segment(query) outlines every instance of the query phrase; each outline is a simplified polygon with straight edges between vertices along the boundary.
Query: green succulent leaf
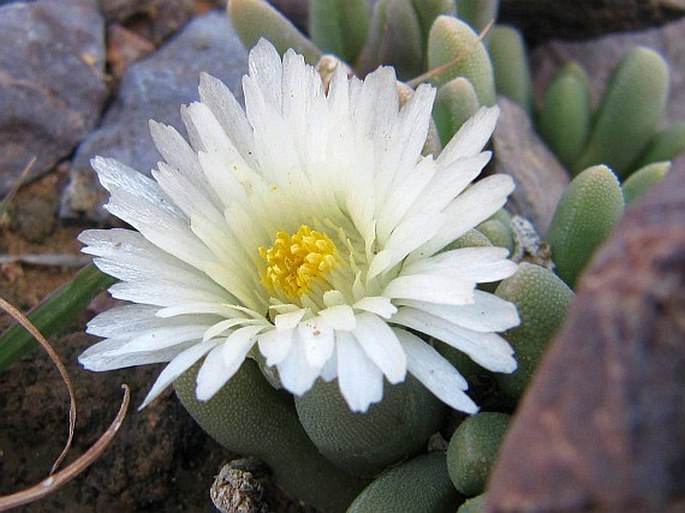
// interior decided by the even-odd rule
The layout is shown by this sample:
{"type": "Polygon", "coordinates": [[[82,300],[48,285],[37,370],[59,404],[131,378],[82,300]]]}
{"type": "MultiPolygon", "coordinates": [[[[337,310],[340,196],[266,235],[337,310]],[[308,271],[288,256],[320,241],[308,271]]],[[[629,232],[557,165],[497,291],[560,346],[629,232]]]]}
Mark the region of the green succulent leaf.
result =
{"type": "Polygon", "coordinates": [[[382,64],[394,66],[399,79],[405,81],[420,74],[423,68],[424,58],[424,48],[422,30],[419,18],[411,0],[379,0],[375,5],[372,17],[369,37],[365,46],[361,53],[355,68],[362,76],[372,71],[382,64]]]}
{"type": "Polygon", "coordinates": [[[439,16],[435,21],[430,31],[428,42],[428,67],[432,75],[431,82],[438,86],[442,86],[457,77],[467,78],[476,92],[480,105],[492,106],[495,102],[494,76],[491,61],[486,49],[477,34],[465,22],[450,16],[439,16]]]}
{"type": "Polygon", "coordinates": [[[453,513],[455,505],[459,503],[459,496],[451,482],[449,477],[444,453],[430,453],[416,458],[408,462],[387,471],[374,480],[353,502],[346,513],[453,513]]]}
{"type": "Polygon", "coordinates": [[[479,33],[484,30],[489,23],[496,21],[498,15],[500,0],[456,0],[457,10],[457,14],[460,19],[467,23],[479,33]]]}
{"type": "Polygon", "coordinates": [[[488,43],[488,47],[494,71],[496,89],[498,93],[504,95],[518,104],[530,114],[532,113],[533,98],[532,89],[532,82],[527,52],[522,35],[518,30],[509,26],[495,25],[490,32],[488,43]]]}
{"type": "Polygon", "coordinates": [[[596,164],[604,164],[610,167],[621,177],[627,177],[633,165],[649,143],[655,132],[665,107],[668,95],[670,79],[668,65],[658,53],[648,48],[637,47],[622,58],[603,97],[585,150],[574,166],[575,172],[596,164]]]}
{"type": "Polygon", "coordinates": [[[467,120],[477,111],[480,106],[476,92],[470,82],[465,77],[458,77],[439,87],[433,107],[433,117],[443,146],[447,144],[463,124],[467,120]]]}
{"type": "Polygon", "coordinates": [[[417,15],[421,24],[424,41],[424,44],[427,40],[430,29],[435,19],[440,15],[449,15],[454,16],[456,13],[456,8],[454,0],[412,0],[417,15]]]}
{"type": "Polygon", "coordinates": [[[512,253],[514,246],[514,239],[510,225],[503,222],[497,219],[491,219],[485,221],[476,227],[476,229],[485,235],[491,242],[493,246],[505,247],[512,253]]]}
{"type": "Polygon", "coordinates": [[[459,508],[456,513],[482,513],[484,504],[485,502],[486,494],[482,494],[475,497],[466,500],[459,508]]]}
{"type": "Polygon", "coordinates": [[[367,39],[369,31],[369,6],[367,0],[309,0],[309,26],[310,36],[313,41],[323,52],[335,54],[348,63],[354,63],[367,39]]]}
{"type": "Polygon", "coordinates": [[[256,457],[267,463],[273,471],[276,482],[297,498],[325,511],[344,512],[355,497],[368,483],[337,468],[322,456],[311,442],[299,422],[291,396],[270,386],[253,360],[246,360],[238,371],[218,393],[208,401],[197,401],[195,392],[198,363],[175,381],[174,386],[177,394],[183,405],[205,431],[228,450],[237,453],[256,457]]]}
{"type": "Polygon", "coordinates": [[[639,168],[654,162],[668,161],[672,161],[685,152],[685,120],[658,132],[653,136],[648,145],[637,166],[639,168]]]}
{"type": "Polygon", "coordinates": [[[483,493],[488,476],[497,456],[502,439],[510,423],[510,416],[502,413],[488,412],[482,412],[466,419],[457,427],[450,440],[447,452],[447,464],[449,475],[456,489],[468,497],[475,496],[483,493]]]}
{"type": "Polygon", "coordinates": [[[385,384],[382,401],[371,406],[366,413],[353,413],[340,393],[337,382],[325,382],[318,380],[313,388],[301,397],[295,399],[298,416],[303,427],[321,454],[339,467],[353,474],[371,477],[398,461],[417,454],[426,447],[428,438],[441,428],[445,413],[445,406],[415,378],[409,375],[405,381],[396,385],[385,384]]]}
{"type": "Polygon", "coordinates": [[[253,48],[261,37],[268,39],[282,55],[287,49],[291,48],[303,55],[306,61],[312,65],[316,64],[321,56],[321,51],[286,18],[265,0],[229,0],[227,7],[230,19],[245,48],[253,48]]]}
{"type": "Polygon", "coordinates": [[[572,62],[564,66],[553,78],[545,93],[544,99],[539,116],[539,130],[549,146],[556,154],[561,162],[570,169],[577,160],[582,152],[589,136],[592,115],[590,83],[587,74],[579,64],[572,62]]]}
{"type": "Polygon", "coordinates": [[[521,321],[520,325],[505,332],[503,336],[512,345],[518,366],[513,374],[494,374],[500,389],[513,398],[519,398],[527,387],[548,345],[564,321],[569,306],[574,296],[573,291],[558,277],[551,271],[543,267],[524,262],[519,267],[515,275],[502,281],[495,291],[496,295],[516,305],[521,321]]]}
{"type": "Polygon", "coordinates": [[[629,177],[622,185],[622,189],[624,200],[626,205],[645,194],[650,188],[661,181],[671,168],[671,162],[657,162],[647,165],[638,170],[629,177]]]}
{"type": "Polygon", "coordinates": [[[556,209],[547,234],[548,241],[552,250],[552,258],[556,266],[556,273],[573,289],[580,274],[598,247],[607,237],[622,215],[624,206],[623,195],[617,178],[609,168],[603,165],[587,168],[574,179],[564,193],[556,209]]]}

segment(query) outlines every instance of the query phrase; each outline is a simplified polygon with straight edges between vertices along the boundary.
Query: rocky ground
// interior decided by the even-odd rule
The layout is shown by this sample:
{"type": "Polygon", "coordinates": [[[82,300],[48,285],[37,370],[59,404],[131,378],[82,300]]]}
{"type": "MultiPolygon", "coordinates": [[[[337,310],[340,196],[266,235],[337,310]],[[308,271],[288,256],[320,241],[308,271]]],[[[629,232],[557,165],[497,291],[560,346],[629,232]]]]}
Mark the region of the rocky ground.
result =
{"type": "MultiPolygon", "coordinates": [[[[36,159],[23,186],[0,221],[0,295],[23,309],[29,309],[62,283],[67,282],[84,262],[75,236],[87,227],[112,225],[115,221],[101,209],[105,196],[88,164],[94,155],[113,156],[146,173],[159,159],[148,133],[149,118],[181,128],[179,106],[197,99],[198,74],[203,70],[216,75],[237,93],[248,55],[230,25],[221,0],[74,0],[18,2],[0,1],[0,199],[14,186],[31,157],[36,159]]],[[[84,474],[48,499],[16,511],[49,512],[214,511],[207,491],[221,464],[234,457],[203,434],[173,397],[167,394],[141,413],[132,408],[121,431],[105,454],[84,474]]],[[[57,373],[43,352],[37,351],[0,376],[0,495],[16,491],[43,478],[60,450],[66,435],[67,397],[57,373]]],[[[591,72],[596,99],[606,84],[607,75],[628,44],[647,44],[660,50],[671,63],[674,81],[665,123],[685,119],[685,19],[671,21],[669,12],[652,11],[648,29],[631,18],[622,26],[642,31],[600,36],[600,40],[556,41],[540,44],[532,54],[537,88],[543,87],[553,70],[569,59],[580,60],[591,72]]],[[[87,319],[111,304],[104,295],[62,336],[52,341],[73,376],[80,404],[73,458],[84,451],[107,427],[116,413],[121,397],[120,383],[128,383],[133,391],[132,405],[138,406],[159,369],[148,367],[96,375],[80,370],[75,357],[94,340],[82,332],[87,319]]],[[[544,226],[568,178],[535,135],[522,129],[522,114],[504,102],[502,122],[495,136],[496,165],[515,175],[520,185],[514,200],[526,215],[544,226]],[[549,202],[531,203],[545,189],[549,202]]],[[[678,319],[665,337],[682,331],[682,293],[676,303],[665,301],[666,314],[678,319]]],[[[665,237],[674,237],[671,251],[683,251],[682,241],[676,237],[680,218],[662,213],[656,214],[671,220],[665,237]]],[[[275,1],[303,25],[303,1],[275,1]]],[[[675,166],[674,189],[683,190],[684,159],[675,166]]],[[[549,39],[547,33],[522,21],[531,40],[549,39]]],[[[274,507],[280,511],[301,509],[279,496],[274,507]]],[[[503,9],[516,22],[518,10],[504,0],[503,9]]],[[[0,330],[10,324],[8,318],[0,315],[0,330]]],[[[668,422],[681,422],[675,411],[668,422]]],[[[604,23],[605,29],[621,27],[604,23]]]]}

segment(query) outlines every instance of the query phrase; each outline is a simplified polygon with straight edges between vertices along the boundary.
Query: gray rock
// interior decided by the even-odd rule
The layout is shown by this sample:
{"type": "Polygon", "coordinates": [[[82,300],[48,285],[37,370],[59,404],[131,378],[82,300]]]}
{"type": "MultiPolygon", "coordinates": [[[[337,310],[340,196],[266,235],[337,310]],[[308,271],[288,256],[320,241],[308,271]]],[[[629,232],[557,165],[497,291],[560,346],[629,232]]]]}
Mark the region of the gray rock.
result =
{"type": "Polygon", "coordinates": [[[509,199],[508,208],[531,221],[541,235],[545,233],[550,223],[557,204],[569,182],[569,175],[553,154],[536,133],[526,112],[514,102],[500,95],[497,102],[501,109],[499,121],[493,135],[494,157],[495,172],[509,174],[514,178],[516,188],[509,199]]]}
{"type": "Polygon", "coordinates": [[[89,220],[106,221],[109,217],[102,207],[106,200],[106,192],[100,187],[89,161],[96,155],[115,158],[147,174],[161,160],[149,134],[148,120],[153,119],[183,130],[179,107],[198,99],[197,89],[201,72],[205,71],[223,80],[231,90],[237,91],[242,77],[247,68],[247,54],[224,12],[211,12],[194,20],[156,53],[131,65],[123,76],[119,94],[105,116],[102,126],[89,137],[79,148],[72,165],[69,183],[63,194],[61,212],[62,217],[70,218],[83,216],[89,220]]]}
{"type": "Polygon", "coordinates": [[[672,22],[661,27],[639,32],[614,34],[596,39],[579,42],[554,41],[537,48],[532,54],[532,65],[534,80],[535,96],[541,99],[550,80],[555,72],[568,61],[574,60],[580,63],[589,74],[594,100],[598,102],[608,82],[610,76],[622,56],[635,46],[644,45],[660,52],[670,64],[671,72],[671,91],[663,122],[666,126],[685,119],[685,45],[682,38],[685,33],[685,17],[678,21],[672,22]]]}
{"type": "Polygon", "coordinates": [[[93,0],[65,0],[58,2],[43,0],[30,3],[17,2],[0,7],[0,117],[0,196],[5,195],[34,155],[36,160],[29,176],[34,177],[49,170],[59,160],[70,154],[77,145],[96,125],[107,96],[107,90],[104,80],[104,23],[93,0]]]}

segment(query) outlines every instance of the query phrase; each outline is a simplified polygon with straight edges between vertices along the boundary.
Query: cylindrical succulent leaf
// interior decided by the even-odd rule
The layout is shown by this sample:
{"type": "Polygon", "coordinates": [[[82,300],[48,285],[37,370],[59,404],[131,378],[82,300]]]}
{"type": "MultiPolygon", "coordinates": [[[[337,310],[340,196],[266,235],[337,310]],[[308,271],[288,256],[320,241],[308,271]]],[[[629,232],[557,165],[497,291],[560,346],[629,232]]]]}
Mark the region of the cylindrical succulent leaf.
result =
{"type": "Polygon", "coordinates": [[[447,465],[450,478],[458,491],[469,497],[475,496],[483,493],[490,470],[495,461],[503,437],[510,423],[510,416],[502,413],[488,412],[482,412],[466,419],[457,427],[450,440],[447,452],[447,465]]]}
{"type": "Polygon", "coordinates": [[[520,325],[505,332],[503,336],[512,345],[518,366],[513,374],[494,374],[500,389],[513,398],[518,398],[523,394],[541,359],[549,343],[563,322],[574,295],[571,289],[551,271],[540,266],[522,262],[515,275],[502,281],[495,291],[496,295],[516,305],[521,321],[520,325]]]}
{"type": "Polygon", "coordinates": [[[541,134],[562,163],[570,169],[582,152],[589,136],[592,114],[590,85],[588,76],[584,70],[579,64],[572,62],[566,65],[555,75],[547,89],[539,116],[538,125],[541,134]]]}
{"type": "Polygon", "coordinates": [[[488,53],[478,35],[465,22],[450,16],[439,16],[435,21],[429,33],[428,46],[428,65],[432,83],[439,86],[443,85],[459,76],[467,78],[476,92],[480,105],[493,106],[495,102],[494,76],[491,62],[488,53]]]}
{"type": "Polygon", "coordinates": [[[374,8],[368,40],[361,53],[355,68],[359,74],[363,76],[377,68],[381,64],[394,66],[399,79],[405,81],[418,75],[422,72],[424,60],[424,48],[422,30],[420,22],[411,0],[378,0],[374,8]]]}
{"type": "Polygon", "coordinates": [[[429,437],[440,429],[444,419],[445,411],[444,405],[413,377],[409,375],[404,382],[396,385],[385,384],[382,401],[371,406],[366,413],[353,413],[340,393],[337,382],[325,382],[320,380],[304,395],[295,399],[298,416],[303,427],[322,455],[339,467],[351,473],[363,476],[375,476],[390,465],[424,451],[429,437]]]}
{"type": "Polygon", "coordinates": [[[324,52],[335,54],[348,63],[354,63],[367,39],[369,30],[369,6],[367,0],[309,0],[309,29],[311,40],[324,52]]]}
{"type": "Polygon", "coordinates": [[[619,183],[613,172],[603,164],[586,169],[574,179],[564,193],[556,209],[546,236],[552,251],[552,259],[556,266],[556,272],[569,286],[574,287],[579,276],[600,243],[604,241],[623,213],[624,201],[619,183]]]}
{"type": "Polygon", "coordinates": [[[459,495],[450,481],[447,469],[445,454],[436,452],[420,456],[408,462],[387,471],[374,480],[354,501],[346,513],[453,513],[455,505],[459,503],[459,495]]]}
{"type": "Polygon", "coordinates": [[[491,241],[484,235],[476,229],[472,229],[445,247],[443,251],[458,249],[466,247],[485,247],[492,246],[491,241]]]}
{"type": "Polygon", "coordinates": [[[661,181],[671,167],[671,162],[654,162],[643,167],[632,174],[622,185],[622,189],[624,200],[626,205],[638,198],[648,191],[651,187],[661,181]]]}
{"type": "Polygon", "coordinates": [[[289,47],[303,55],[308,63],[315,65],[321,56],[321,51],[307,38],[284,16],[264,0],[229,0],[227,6],[229,17],[239,37],[246,48],[253,48],[261,37],[268,39],[282,55],[289,47]]]}
{"type": "Polygon", "coordinates": [[[675,160],[679,155],[685,153],[685,120],[660,131],[655,134],[650,141],[637,166],[639,168],[654,162],[669,161],[675,160]]]}
{"type": "Polygon", "coordinates": [[[425,43],[427,40],[430,29],[435,19],[440,15],[456,15],[456,8],[454,0],[412,0],[421,25],[425,43]]]}
{"type": "Polygon", "coordinates": [[[195,393],[196,376],[200,365],[196,365],[175,381],[174,386],[181,402],[202,428],[218,442],[230,451],[259,458],[270,466],[278,483],[299,499],[325,511],[344,512],[354,498],[368,483],[337,468],[322,456],[311,442],[299,422],[291,396],[271,387],[263,377],[256,363],[247,359],[240,369],[222,389],[211,399],[205,402],[197,401],[195,393]]]}
{"type": "Polygon", "coordinates": [[[475,228],[482,233],[491,241],[492,245],[507,248],[511,253],[514,247],[514,238],[510,226],[497,219],[493,219],[485,221],[475,228]]]}
{"type": "Polygon", "coordinates": [[[622,58],[603,97],[585,150],[573,168],[577,171],[596,164],[605,164],[612,168],[619,176],[625,177],[631,169],[631,166],[645,149],[656,129],[665,107],[669,88],[669,71],[667,63],[658,53],[648,48],[638,47],[622,58]]]}
{"type": "Polygon", "coordinates": [[[491,22],[496,21],[498,15],[500,0],[456,0],[457,10],[457,14],[459,18],[467,23],[479,33],[491,22]]]}
{"type": "Polygon", "coordinates": [[[485,500],[486,494],[482,494],[475,497],[466,500],[459,508],[456,513],[482,513],[485,500]]]}
{"type": "Polygon", "coordinates": [[[433,107],[433,117],[443,146],[447,144],[463,124],[467,120],[478,110],[480,106],[476,92],[470,82],[465,77],[458,77],[439,87],[433,107]]]}
{"type": "Polygon", "coordinates": [[[496,89],[498,93],[504,95],[518,104],[527,111],[530,115],[532,111],[532,83],[527,52],[521,33],[513,27],[501,25],[496,25],[490,31],[488,43],[488,47],[494,71],[496,89]]]}

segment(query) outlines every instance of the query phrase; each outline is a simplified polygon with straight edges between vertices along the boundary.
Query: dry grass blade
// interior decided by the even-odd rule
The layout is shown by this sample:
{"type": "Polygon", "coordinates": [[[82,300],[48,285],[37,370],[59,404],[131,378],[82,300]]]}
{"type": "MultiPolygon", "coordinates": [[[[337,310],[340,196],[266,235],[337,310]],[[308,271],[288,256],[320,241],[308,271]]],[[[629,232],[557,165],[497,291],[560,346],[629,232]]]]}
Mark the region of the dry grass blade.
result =
{"type": "Polygon", "coordinates": [[[69,415],[69,428],[67,441],[61,453],[53,465],[50,474],[53,474],[66,456],[72,444],[76,421],[76,400],[72,382],[65,367],[59,356],[50,344],[23,313],[7,301],[0,297],[0,307],[8,313],[28,331],[45,349],[57,368],[67,388],[70,400],[69,415]]]}
{"type": "MultiPolygon", "coordinates": [[[[453,66],[463,60],[475,49],[475,45],[469,48],[466,48],[457,54],[454,59],[436,68],[434,68],[419,76],[405,83],[413,88],[417,88],[420,84],[438,76],[447,71],[453,66]]],[[[478,34],[477,42],[482,41],[488,33],[494,24],[494,20],[490,20],[479,35],[478,34]]]]}
{"type": "Polygon", "coordinates": [[[114,420],[102,436],[82,455],[72,463],[62,470],[50,476],[32,487],[8,496],[0,497],[0,512],[6,511],[10,509],[36,501],[55,491],[75,477],[97,460],[112,440],[121,426],[130,402],[130,391],[128,385],[123,384],[124,396],[118,413],[114,420]]]}
{"type": "Polygon", "coordinates": [[[14,183],[9,191],[5,197],[0,203],[0,218],[2,218],[4,212],[22,184],[25,180],[30,170],[36,162],[37,158],[36,156],[33,156],[20,175],[14,183]]]}

